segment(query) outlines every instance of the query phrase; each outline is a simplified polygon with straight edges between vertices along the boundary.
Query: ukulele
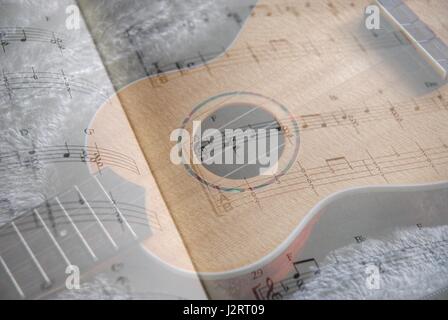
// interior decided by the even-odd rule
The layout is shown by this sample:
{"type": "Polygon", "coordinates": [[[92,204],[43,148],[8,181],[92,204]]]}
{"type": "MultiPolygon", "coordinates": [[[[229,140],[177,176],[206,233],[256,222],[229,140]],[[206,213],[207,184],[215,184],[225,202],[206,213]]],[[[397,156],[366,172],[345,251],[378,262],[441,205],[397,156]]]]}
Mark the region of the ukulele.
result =
{"type": "MultiPolygon", "coordinates": [[[[342,0],[325,2],[298,1],[293,5],[277,0],[264,0],[257,4],[231,48],[215,59],[195,64],[178,62],[175,70],[145,78],[128,85],[105,103],[90,124],[95,133],[86,138],[86,148],[93,151],[96,143],[106,150],[118,149],[124,154],[133,156],[136,172],[105,163],[101,170],[111,169],[117,176],[145,189],[145,208],[152,208],[146,216],[151,236],[139,240],[146,251],[170,267],[189,276],[198,273],[207,286],[207,282],[262,276],[260,268],[264,267],[266,292],[262,294],[256,287],[248,291],[254,298],[276,298],[273,279],[282,279],[292,271],[292,280],[300,287],[299,265],[311,264],[313,272],[318,272],[318,263],[311,259],[296,262],[292,255],[286,263],[283,254],[290,251],[295,256],[305,244],[319,218],[312,210],[334,195],[349,189],[371,186],[415,185],[446,181],[448,177],[448,134],[446,126],[448,115],[448,95],[445,83],[419,55],[403,34],[381,19],[381,30],[368,30],[365,26],[365,8],[371,2],[342,0]],[[235,156],[251,144],[262,145],[273,137],[277,143],[274,148],[265,147],[276,156],[273,161],[262,161],[264,151],[254,163],[245,156],[242,163],[204,163],[203,155],[214,157],[221,146],[235,156]],[[230,129],[236,132],[218,142],[197,134],[195,123],[220,132],[230,129]],[[260,138],[258,129],[273,130],[269,136],[260,138]]],[[[448,41],[448,32],[443,22],[448,5],[442,0],[427,5],[416,0],[408,3],[442,40],[448,41]]],[[[98,174],[100,169],[97,161],[88,165],[92,174],[98,174]]],[[[131,239],[131,228],[123,228],[131,239]]]]}
{"type": "MultiPolygon", "coordinates": [[[[448,99],[445,83],[421,57],[402,33],[382,19],[380,30],[368,30],[365,26],[365,8],[370,2],[345,0],[319,2],[299,1],[292,7],[281,1],[270,0],[258,2],[233,45],[221,56],[199,66],[184,66],[177,62],[178,69],[136,81],[119,91],[114,99],[117,110],[122,107],[143,153],[161,200],[172,218],[188,253],[194,270],[204,276],[216,277],[251,271],[258,263],[271,260],[304,230],[311,228],[307,215],[311,209],[331,195],[348,189],[369,186],[424,184],[445,181],[448,176],[448,139],[447,135],[448,99]],[[203,152],[212,154],[213,147],[222,145],[244,149],[252,138],[239,136],[249,128],[274,129],[278,142],[278,159],[269,169],[260,162],[237,164],[207,164],[198,160],[203,152]],[[224,140],[218,143],[198,137],[194,127],[199,122],[204,129],[241,129],[236,136],[240,145],[224,140]],[[181,157],[181,163],[173,161],[173,154],[181,157]],[[184,139],[178,132],[189,134],[190,139],[184,139]]],[[[430,6],[418,1],[409,1],[408,5],[423,21],[432,22],[431,29],[443,40],[448,42],[448,32],[443,22],[443,14],[448,8],[444,1],[433,1],[430,6]]],[[[126,144],[116,131],[110,130],[101,137],[101,144],[107,148],[107,141],[126,144]]],[[[175,266],[176,250],[159,250],[175,266]]]]}

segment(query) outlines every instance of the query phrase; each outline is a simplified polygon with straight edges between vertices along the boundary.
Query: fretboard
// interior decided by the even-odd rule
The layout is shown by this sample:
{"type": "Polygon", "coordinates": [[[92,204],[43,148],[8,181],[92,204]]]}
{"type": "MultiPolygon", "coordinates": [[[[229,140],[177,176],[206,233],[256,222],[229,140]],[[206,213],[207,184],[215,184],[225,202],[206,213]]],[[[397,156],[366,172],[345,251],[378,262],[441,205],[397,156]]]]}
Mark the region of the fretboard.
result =
{"type": "Polygon", "coordinates": [[[72,266],[76,266],[82,274],[100,262],[113,256],[122,249],[137,241],[141,241],[150,235],[150,229],[159,227],[155,216],[148,212],[145,208],[144,190],[137,186],[120,178],[110,170],[103,170],[101,173],[61,194],[46,201],[0,228],[0,299],[32,299],[41,297],[65,285],[67,277],[74,272],[72,266]]]}

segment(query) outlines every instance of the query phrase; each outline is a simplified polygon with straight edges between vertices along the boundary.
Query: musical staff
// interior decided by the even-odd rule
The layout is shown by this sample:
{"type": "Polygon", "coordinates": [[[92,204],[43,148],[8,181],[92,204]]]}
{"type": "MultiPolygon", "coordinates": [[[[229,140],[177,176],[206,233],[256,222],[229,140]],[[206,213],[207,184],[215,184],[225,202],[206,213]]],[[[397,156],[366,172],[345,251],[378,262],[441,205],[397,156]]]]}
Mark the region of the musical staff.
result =
{"type": "Polygon", "coordinates": [[[119,152],[107,149],[101,148],[96,145],[93,147],[89,147],[77,145],[70,145],[66,144],[59,146],[40,147],[27,150],[16,150],[8,152],[0,152],[0,170],[6,171],[21,168],[26,168],[39,169],[42,165],[47,164],[80,163],[94,163],[97,167],[99,171],[105,166],[115,167],[127,170],[137,175],[141,174],[133,158],[119,152]]]}
{"type": "Polygon", "coordinates": [[[139,34],[128,30],[126,35],[131,45],[135,50],[140,64],[145,71],[147,76],[159,75],[169,71],[176,70],[179,72],[163,74],[163,79],[161,83],[153,83],[154,86],[158,86],[176,78],[186,76],[185,70],[190,70],[200,66],[204,65],[204,61],[209,61],[219,56],[220,58],[207,65],[209,72],[216,68],[223,68],[253,63],[257,64],[270,63],[273,59],[278,60],[292,61],[311,56],[321,56],[323,51],[326,54],[337,54],[341,52],[364,52],[362,48],[372,50],[376,50],[406,46],[410,45],[399,42],[399,34],[396,32],[389,32],[375,35],[370,34],[366,35],[360,35],[355,39],[350,35],[343,35],[320,40],[312,40],[308,39],[293,43],[289,43],[286,39],[269,39],[264,42],[255,44],[247,43],[244,47],[232,48],[229,53],[224,50],[218,51],[202,52],[199,54],[177,61],[162,64],[156,61],[147,61],[142,51],[137,48],[135,37],[139,34]],[[361,49],[360,43],[364,44],[361,49]]]}
{"type": "Polygon", "coordinates": [[[62,70],[58,73],[52,72],[38,71],[32,68],[30,72],[7,72],[3,69],[2,76],[2,82],[0,85],[0,96],[6,96],[11,99],[16,91],[23,91],[37,89],[60,90],[66,91],[69,97],[72,98],[72,92],[77,92],[85,94],[98,94],[105,98],[108,98],[108,94],[91,82],[87,80],[68,75],[62,70]]]}
{"type": "Polygon", "coordinates": [[[416,99],[404,102],[391,102],[381,105],[350,108],[315,114],[295,115],[294,119],[299,122],[300,130],[306,131],[343,126],[352,126],[359,132],[357,128],[360,124],[393,119],[401,126],[406,117],[411,117],[440,112],[448,111],[447,107],[443,102],[443,98],[440,94],[439,96],[416,99]]]}
{"type": "MultiPolygon", "coordinates": [[[[412,100],[405,102],[390,103],[390,101],[383,105],[372,106],[368,107],[367,106],[343,109],[321,113],[298,115],[294,115],[290,118],[280,119],[273,121],[256,123],[240,128],[242,130],[263,128],[268,129],[277,129],[279,134],[286,134],[286,130],[291,134],[293,129],[288,126],[297,122],[300,127],[292,132],[297,133],[303,131],[314,131],[312,130],[349,126],[354,128],[357,133],[360,133],[359,125],[378,121],[395,120],[402,129],[403,127],[402,123],[408,117],[412,117],[439,112],[448,112],[448,104],[446,103],[442,94],[436,96],[412,100]]],[[[205,150],[210,150],[218,146],[222,143],[218,141],[214,143],[206,142],[206,147],[199,146],[197,142],[194,148],[199,155],[205,150]]],[[[237,141],[244,137],[245,133],[241,133],[231,138],[237,141]]],[[[228,141],[222,141],[223,147],[228,146],[228,141]]],[[[255,139],[256,136],[250,137],[255,139]]]]}
{"type": "MultiPolygon", "coordinates": [[[[89,269],[94,265],[115,256],[118,250],[126,248],[148,238],[156,230],[162,230],[156,213],[145,208],[145,192],[143,188],[122,179],[111,170],[106,170],[102,176],[98,174],[56,196],[48,198],[37,206],[17,213],[12,221],[0,226],[0,254],[19,284],[24,285],[22,298],[31,298],[59,285],[65,278],[65,267],[73,262],[81,270],[89,269]],[[30,263],[39,264],[39,273],[35,273],[36,282],[32,282],[22,275],[36,271],[29,268],[30,263]],[[42,276],[44,276],[45,286],[42,286],[42,276]],[[21,246],[25,246],[27,251],[20,250],[21,246]]],[[[3,295],[17,294],[17,288],[4,281],[1,285],[3,295]]]]}
{"type": "MultiPolygon", "coordinates": [[[[279,194],[308,190],[318,194],[320,187],[347,182],[353,180],[377,177],[383,178],[385,183],[389,183],[387,176],[399,173],[414,170],[431,169],[438,176],[438,168],[446,168],[448,164],[448,148],[445,143],[430,147],[424,147],[418,144],[410,150],[399,152],[392,147],[389,154],[374,157],[368,150],[365,151],[366,157],[353,160],[344,156],[324,159],[325,165],[306,168],[298,162],[284,175],[277,178],[277,183],[270,185],[263,189],[251,191],[256,194],[258,203],[262,203],[279,194]]],[[[236,208],[254,203],[253,196],[248,193],[226,193],[225,202],[219,192],[209,189],[208,194],[214,204],[216,210],[223,214],[236,208]]],[[[254,179],[255,183],[263,177],[254,179]]]]}
{"type": "MultiPolygon", "coordinates": [[[[72,201],[59,202],[61,205],[46,199],[46,204],[48,207],[48,211],[54,213],[56,217],[52,221],[49,214],[42,217],[42,219],[50,225],[56,225],[61,228],[71,223],[64,219],[64,212],[62,208],[64,208],[66,212],[72,212],[77,217],[76,221],[80,223],[95,221],[87,207],[80,208],[79,205],[84,205],[83,201],[78,202],[72,201]]],[[[143,207],[130,203],[114,201],[115,207],[119,207],[121,212],[125,215],[127,220],[132,224],[137,224],[145,226],[149,224],[156,229],[161,230],[160,222],[156,213],[143,207]]],[[[88,201],[98,217],[105,222],[116,222],[115,210],[108,201],[94,200],[88,201]]],[[[21,230],[28,231],[35,229],[35,222],[31,220],[19,220],[16,224],[21,230]]],[[[20,216],[33,215],[33,209],[31,209],[26,212],[21,213],[20,216]]],[[[7,237],[11,232],[0,232],[0,237],[7,237]]]]}
{"type": "Polygon", "coordinates": [[[318,114],[302,115],[293,117],[299,122],[302,130],[312,130],[342,126],[351,126],[356,127],[363,123],[388,120],[392,119],[396,121],[401,125],[405,118],[438,112],[448,111],[448,110],[442,103],[441,98],[437,97],[427,97],[429,98],[414,99],[407,102],[399,102],[393,103],[389,102],[383,105],[364,107],[342,109],[338,111],[325,112],[318,114]]]}
{"type": "Polygon", "coordinates": [[[26,27],[0,27],[0,45],[4,54],[8,53],[7,52],[7,47],[13,43],[20,43],[33,42],[47,44],[56,46],[62,54],[65,49],[64,41],[62,37],[56,33],[51,31],[40,28],[26,27]]]}
{"type": "Polygon", "coordinates": [[[253,292],[257,300],[273,300],[282,299],[291,294],[300,290],[304,290],[305,279],[306,280],[320,274],[321,270],[317,261],[313,258],[304,260],[292,262],[292,266],[294,271],[291,276],[276,282],[274,282],[271,278],[267,278],[264,286],[261,285],[254,287],[253,292]]]}
{"type": "MultiPolygon", "coordinates": [[[[315,258],[293,262],[290,275],[277,281],[267,278],[263,285],[258,285],[253,288],[253,293],[256,299],[263,300],[269,300],[282,299],[300,291],[305,293],[306,289],[306,283],[310,281],[318,281],[320,276],[325,274],[326,271],[332,269],[345,270],[344,274],[347,281],[352,281],[355,276],[364,274],[367,265],[375,265],[382,274],[388,273],[391,270],[397,269],[405,265],[409,268],[423,266],[428,263],[428,260],[442,263],[448,259],[448,239],[439,239],[432,241],[417,241],[403,244],[398,248],[378,253],[374,256],[370,255],[366,255],[361,261],[346,259],[342,262],[333,257],[324,265],[319,265],[315,258]],[[307,264],[310,265],[304,273],[297,273],[297,265],[302,267],[307,264]]],[[[341,280],[339,285],[344,285],[341,280]]]]}
{"type": "MultiPolygon", "coordinates": [[[[252,128],[262,127],[275,129],[279,122],[283,125],[288,125],[297,121],[300,127],[297,131],[310,131],[329,128],[351,126],[359,133],[358,127],[363,124],[394,119],[401,126],[407,117],[412,117],[441,112],[448,112],[448,105],[444,100],[444,96],[440,94],[436,96],[409,100],[411,101],[397,102],[393,103],[389,102],[382,105],[377,105],[348,108],[332,111],[320,113],[297,115],[292,115],[292,121],[290,118],[282,119],[278,119],[272,122],[255,123],[250,126],[252,128]]],[[[244,130],[250,127],[240,128],[244,130]]]]}
{"type": "MultiPolygon", "coordinates": [[[[220,50],[214,49],[209,52],[203,52],[178,61],[153,61],[150,56],[145,56],[144,51],[141,45],[143,36],[152,31],[145,22],[139,21],[125,30],[123,36],[127,38],[142,68],[147,76],[159,75],[163,72],[177,70],[177,73],[165,74],[159,79],[153,79],[152,86],[160,86],[173,79],[187,75],[184,70],[191,69],[203,65],[205,61],[209,61],[217,57],[221,56],[220,60],[215,60],[208,70],[212,72],[216,68],[249,64],[253,63],[262,65],[264,63],[270,64],[273,59],[290,61],[315,55],[320,57],[324,54],[334,55],[343,52],[358,51],[367,55],[366,51],[410,45],[402,42],[400,32],[387,32],[383,30],[379,33],[370,32],[355,36],[349,33],[342,35],[328,35],[327,38],[310,40],[306,38],[292,43],[287,43],[284,38],[278,38],[266,39],[266,35],[254,34],[255,38],[263,37],[264,42],[249,43],[237,48],[233,48],[227,53],[224,47],[220,50]]],[[[253,19],[260,17],[271,17],[283,15],[298,17],[301,11],[307,9],[294,5],[283,5],[269,6],[261,5],[249,6],[253,19]]],[[[242,21],[238,14],[229,11],[225,18],[234,20],[239,26],[242,21]]]]}

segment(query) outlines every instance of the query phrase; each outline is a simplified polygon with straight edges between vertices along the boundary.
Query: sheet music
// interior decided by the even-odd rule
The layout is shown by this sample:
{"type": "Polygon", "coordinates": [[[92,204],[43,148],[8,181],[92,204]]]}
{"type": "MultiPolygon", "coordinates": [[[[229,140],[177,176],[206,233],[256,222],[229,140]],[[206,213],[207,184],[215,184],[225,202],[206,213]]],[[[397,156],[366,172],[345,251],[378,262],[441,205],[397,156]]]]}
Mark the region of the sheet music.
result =
{"type": "Polygon", "coordinates": [[[172,70],[197,67],[224,53],[236,37],[257,0],[203,1],[198,0],[155,2],[151,3],[135,1],[89,1],[80,0],[79,4],[105,65],[116,88],[121,88],[134,81],[150,75],[154,75],[172,70]]]}
{"type": "MultiPolygon", "coordinates": [[[[110,114],[111,103],[109,99],[115,91],[82,15],[79,16],[79,28],[72,29],[67,26],[67,20],[77,5],[76,1],[66,0],[54,2],[3,0],[1,4],[0,19],[2,23],[0,30],[0,105],[1,111],[0,168],[2,179],[0,190],[0,222],[5,223],[19,215],[28,217],[30,208],[46,207],[45,203],[56,196],[57,202],[53,203],[59,212],[71,213],[65,203],[88,202],[90,191],[78,199],[70,200],[64,199],[94,174],[103,179],[107,177],[106,172],[116,170],[120,176],[136,181],[147,181],[143,190],[132,195],[124,190],[113,192],[108,186],[103,186],[104,201],[112,203],[116,210],[110,215],[117,216],[126,226],[125,209],[115,204],[128,198],[128,203],[132,206],[139,204],[128,197],[138,196],[143,220],[151,230],[148,241],[157,234],[171,238],[181,250],[185,251],[166,210],[160,202],[156,188],[152,190],[150,173],[124,114],[116,102],[112,113],[117,126],[113,128],[104,128],[102,116],[110,114]],[[106,142],[97,137],[107,136],[107,130],[121,131],[125,145],[106,142]]],[[[177,275],[144,247],[141,239],[121,262],[135,261],[130,264],[139,270],[138,277],[146,279],[145,287],[139,287],[129,294],[144,298],[167,297],[204,298],[205,294],[195,274],[177,275]],[[182,284],[182,290],[165,284],[169,282],[182,284]]],[[[17,273],[8,254],[2,251],[2,272],[9,271],[4,276],[15,280],[17,273]]],[[[62,242],[67,233],[63,232],[50,237],[50,244],[62,242]]],[[[106,282],[98,288],[99,292],[114,287],[114,282],[106,282]]],[[[19,298],[26,298],[28,291],[19,289],[13,293],[19,298]]],[[[41,217],[44,224],[49,213],[42,208],[41,217]]],[[[78,236],[87,238],[86,231],[79,227],[78,236]]],[[[91,204],[90,215],[94,219],[97,209],[91,204]]],[[[103,231],[109,235],[110,226],[104,225],[103,231]]],[[[23,233],[24,244],[29,241],[27,233],[23,233]]],[[[52,298],[47,292],[42,292],[41,297],[52,298]]],[[[29,252],[37,255],[35,247],[31,246],[29,252]]],[[[111,233],[109,239],[118,247],[111,233]]],[[[80,188],[74,196],[85,192],[80,188]]],[[[49,271],[42,265],[43,274],[49,271]]],[[[73,292],[79,298],[82,292],[73,292]]],[[[184,251],[184,260],[189,258],[184,251]]]]}
{"type": "Polygon", "coordinates": [[[447,218],[446,214],[447,196],[447,183],[432,186],[359,188],[335,196],[316,207],[302,232],[309,235],[305,241],[298,238],[289,246],[259,267],[255,266],[245,274],[236,275],[232,280],[207,280],[207,286],[216,298],[252,298],[262,300],[293,299],[420,299],[440,296],[446,298],[447,279],[446,275],[447,239],[447,218]]]}
{"type": "Polygon", "coordinates": [[[2,21],[3,49],[0,53],[1,76],[0,101],[2,112],[2,131],[0,145],[2,155],[9,156],[9,163],[2,157],[3,172],[1,192],[4,198],[8,198],[14,210],[19,211],[38,204],[46,194],[53,194],[87,177],[88,171],[85,167],[72,163],[61,166],[38,160],[43,157],[62,158],[64,152],[67,160],[75,159],[74,150],[65,150],[64,145],[83,146],[85,142],[85,130],[96,111],[113,92],[112,86],[91,38],[82,20],[79,30],[66,30],[66,9],[74,1],[60,1],[53,3],[46,3],[22,1],[3,1],[0,16],[2,21]],[[43,149],[53,150],[45,155],[39,154],[43,149]]]}
{"type": "MultiPolygon", "coordinates": [[[[72,188],[91,178],[92,173],[101,174],[106,167],[125,172],[139,181],[149,173],[136,142],[128,149],[101,139],[105,134],[90,122],[115,91],[140,78],[178,69],[193,68],[223,54],[238,33],[248,16],[300,15],[294,6],[280,7],[254,6],[254,1],[207,2],[191,1],[198,9],[191,13],[177,1],[172,4],[157,2],[151,10],[141,10],[139,2],[78,1],[87,22],[81,17],[80,30],[66,30],[66,7],[76,2],[68,0],[48,3],[2,0],[0,16],[3,25],[0,29],[0,105],[1,111],[0,170],[3,182],[0,186],[0,222],[9,221],[19,212],[45,204],[48,198],[70,189],[72,197],[65,202],[84,202],[72,188]],[[172,26],[172,16],[164,16],[164,10],[176,11],[176,6],[182,7],[183,14],[172,26]],[[209,22],[215,19],[223,20],[220,28],[209,22]],[[173,41],[187,43],[178,51],[173,41]]],[[[417,267],[407,271],[415,275],[423,258],[430,262],[431,272],[420,272],[412,284],[412,289],[431,278],[424,291],[414,292],[407,297],[419,298],[439,289],[443,290],[447,278],[434,276],[445,269],[436,266],[447,256],[443,246],[436,243],[445,241],[447,218],[441,214],[446,203],[446,185],[433,188],[430,193],[420,190],[394,190],[407,206],[392,218],[387,215],[387,195],[368,197],[356,204],[347,204],[347,199],[335,201],[315,214],[324,217],[315,225],[309,240],[300,250],[281,252],[278,259],[280,265],[268,265],[253,269],[242,276],[219,281],[202,278],[211,298],[346,298],[353,292],[325,292],[323,283],[333,280],[351,282],[358,297],[378,298],[377,291],[356,291],[366,278],[356,278],[356,273],[364,273],[368,264],[378,268],[386,281],[397,281],[387,272],[397,273],[402,263],[414,262],[417,267]],[[423,209],[418,207],[421,202],[427,206],[423,209]],[[375,212],[364,210],[377,207],[375,212]]],[[[129,251],[118,256],[104,270],[87,278],[82,290],[62,292],[49,298],[202,298],[207,297],[196,274],[187,272],[174,275],[178,270],[167,267],[136,243],[129,251]]],[[[436,165],[444,163],[447,149],[444,139],[428,145],[416,143],[405,150],[396,149],[391,145],[389,154],[377,155],[366,150],[355,159],[344,155],[329,156],[320,164],[298,163],[287,184],[278,181],[278,189],[305,190],[318,194],[317,187],[358,177],[381,177],[387,181],[387,175],[421,166],[429,170],[437,170],[436,165]]],[[[385,101],[364,105],[355,100],[351,105],[342,102],[340,111],[321,113],[311,111],[323,98],[309,104],[309,111],[294,115],[301,123],[303,132],[324,130],[335,127],[350,127],[359,135],[358,125],[376,120],[393,119],[399,125],[406,119],[424,113],[436,115],[447,108],[445,95],[439,94],[429,98],[409,99],[404,102],[385,101]]],[[[257,63],[270,57],[265,52],[276,52],[290,58],[292,46],[298,56],[319,55],[322,50],[337,50],[320,41],[291,44],[285,39],[273,39],[263,45],[247,45],[236,63],[257,63]]],[[[263,190],[256,194],[233,194],[209,193],[218,215],[225,217],[234,208],[275,195],[263,190]]],[[[161,206],[148,215],[152,232],[164,231],[173,222],[159,213],[164,204],[154,204],[161,206]]],[[[106,190],[103,201],[109,201],[115,215],[120,220],[120,211],[113,206],[119,197],[106,190]]],[[[325,99],[338,103],[338,95],[325,95],[325,99]]],[[[139,198],[138,205],[146,210],[148,202],[139,198]]],[[[433,85],[430,80],[420,90],[424,91],[433,85]]],[[[360,44],[350,50],[366,50],[360,44]]],[[[400,297],[397,292],[389,292],[389,297],[400,297]]],[[[396,46],[385,39],[385,46],[396,46]]]]}

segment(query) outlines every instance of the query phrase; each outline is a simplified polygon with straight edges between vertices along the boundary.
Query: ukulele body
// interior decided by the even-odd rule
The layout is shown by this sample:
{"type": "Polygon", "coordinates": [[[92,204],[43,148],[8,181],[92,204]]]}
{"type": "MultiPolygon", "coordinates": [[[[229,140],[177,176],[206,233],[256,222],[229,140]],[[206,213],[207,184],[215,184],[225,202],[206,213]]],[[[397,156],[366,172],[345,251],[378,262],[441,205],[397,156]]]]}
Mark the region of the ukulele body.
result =
{"type": "MultiPolygon", "coordinates": [[[[427,184],[448,180],[448,96],[446,88],[429,67],[418,62],[419,56],[388,27],[375,35],[364,27],[364,9],[368,2],[339,0],[329,2],[298,2],[298,16],[279,1],[261,1],[255,8],[234,44],[226,53],[204,65],[189,69],[185,68],[134,82],[116,94],[142,150],[163,202],[172,218],[192,261],[192,268],[200,274],[218,276],[231,272],[248,270],[267,257],[273,257],[295,241],[285,240],[298,230],[306,230],[311,219],[305,219],[312,208],[331,195],[349,189],[370,186],[427,184]],[[235,181],[210,175],[202,166],[173,164],[170,155],[177,142],[170,141],[170,135],[203,111],[211,114],[222,106],[252,103],[271,112],[281,126],[288,149],[279,159],[285,170],[266,179],[265,184],[256,182],[259,177],[235,181]]],[[[447,3],[438,0],[430,9],[416,1],[409,5],[424,18],[448,10],[447,3]]],[[[432,27],[443,38],[447,38],[448,32],[440,24],[432,27]]],[[[164,257],[177,252],[164,246],[164,257]]],[[[112,135],[109,140],[120,140],[119,135],[112,135]]],[[[171,257],[170,263],[177,265],[171,257]]],[[[307,237],[299,238],[302,243],[307,237]]]]}

